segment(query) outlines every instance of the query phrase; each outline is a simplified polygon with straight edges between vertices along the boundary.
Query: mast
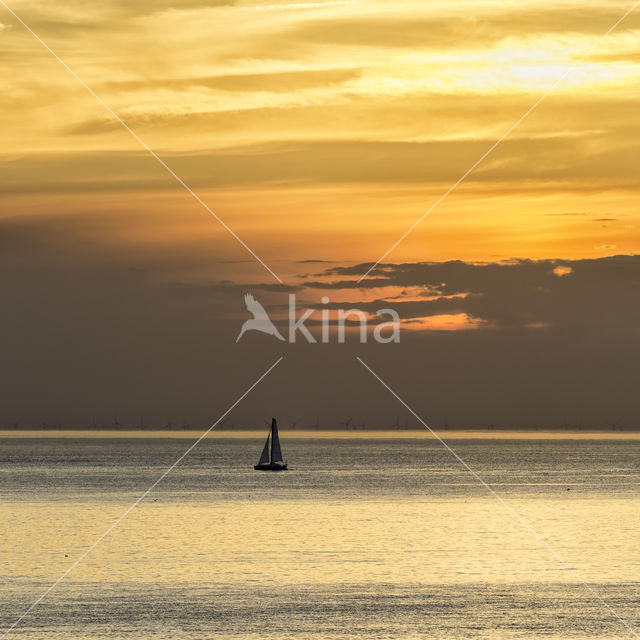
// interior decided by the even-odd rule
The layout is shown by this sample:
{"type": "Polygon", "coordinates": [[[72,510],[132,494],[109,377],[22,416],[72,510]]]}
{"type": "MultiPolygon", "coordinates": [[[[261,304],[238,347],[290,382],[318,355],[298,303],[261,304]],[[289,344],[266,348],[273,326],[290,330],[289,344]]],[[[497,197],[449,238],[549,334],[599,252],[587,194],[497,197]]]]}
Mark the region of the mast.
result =
{"type": "Polygon", "coordinates": [[[271,463],[278,462],[283,462],[282,454],[278,434],[277,423],[275,418],[272,418],[271,433],[271,463]]]}
{"type": "Polygon", "coordinates": [[[277,430],[276,423],[276,419],[272,417],[271,430],[271,446],[270,461],[272,464],[273,460],[274,448],[274,444],[276,436],[276,428],[277,430]]]}

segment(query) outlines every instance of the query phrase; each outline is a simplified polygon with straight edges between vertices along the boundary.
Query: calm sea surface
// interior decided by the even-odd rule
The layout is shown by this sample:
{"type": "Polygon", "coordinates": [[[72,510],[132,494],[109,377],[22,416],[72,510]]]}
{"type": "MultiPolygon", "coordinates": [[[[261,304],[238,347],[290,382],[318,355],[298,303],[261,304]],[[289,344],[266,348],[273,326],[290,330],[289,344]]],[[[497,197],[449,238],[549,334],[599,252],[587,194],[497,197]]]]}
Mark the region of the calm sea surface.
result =
{"type": "MultiPolygon", "coordinates": [[[[264,439],[255,437],[215,437],[205,440],[6,637],[30,639],[202,639],[548,638],[631,638],[635,636],[586,586],[435,440],[423,438],[370,437],[332,438],[297,437],[284,431],[281,440],[292,470],[278,474],[253,471],[264,439]]],[[[165,437],[51,438],[0,438],[0,635],[51,584],[186,450],[191,440],[165,437]]],[[[450,446],[593,588],[628,625],[640,635],[640,440],[542,440],[453,439],[450,446]]]]}

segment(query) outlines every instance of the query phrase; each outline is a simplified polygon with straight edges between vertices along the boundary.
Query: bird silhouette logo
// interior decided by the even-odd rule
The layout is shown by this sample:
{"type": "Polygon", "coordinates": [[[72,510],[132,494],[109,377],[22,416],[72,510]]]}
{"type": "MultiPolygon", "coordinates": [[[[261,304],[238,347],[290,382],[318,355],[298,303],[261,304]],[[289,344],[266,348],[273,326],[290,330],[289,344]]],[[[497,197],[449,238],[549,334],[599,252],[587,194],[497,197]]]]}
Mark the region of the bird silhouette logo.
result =
{"type": "Polygon", "coordinates": [[[245,294],[244,298],[246,307],[249,312],[253,317],[245,321],[236,340],[236,344],[246,331],[253,330],[259,331],[276,337],[283,342],[285,339],[280,333],[269,317],[263,306],[256,300],[252,294],[245,294]]]}

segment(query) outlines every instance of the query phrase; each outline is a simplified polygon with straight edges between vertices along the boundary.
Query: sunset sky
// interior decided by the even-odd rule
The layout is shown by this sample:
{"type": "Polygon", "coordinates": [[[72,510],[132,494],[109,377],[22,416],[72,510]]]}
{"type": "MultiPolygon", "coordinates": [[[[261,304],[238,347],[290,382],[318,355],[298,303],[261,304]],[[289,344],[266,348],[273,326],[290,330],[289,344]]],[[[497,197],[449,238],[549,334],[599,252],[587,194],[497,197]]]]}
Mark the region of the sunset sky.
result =
{"type": "MultiPolygon", "coordinates": [[[[321,2],[104,2],[12,2],[11,8],[265,259],[375,260],[561,75],[629,8],[630,2],[475,2],[335,1],[321,2]]],[[[638,87],[640,76],[640,13],[634,13],[606,38],[415,233],[394,253],[395,260],[486,259],[518,257],[590,257],[640,250],[637,215],[638,87]]],[[[3,95],[0,104],[3,126],[2,191],[9,204],[2,215],[105,215],[103,206],[130,219],[127,235],[132,243],[177,234],[186,240],[216,226],[87,90],[5,10],[0,10],[3,95]]],[[[219,249],[229,255],[242,254],[231,240],[219,249]]]]}
{"type": "MultiPolygon", "coordinates": [[[[11,415],[45,416],[26,408],[25,388],[48,389],[53,414],[80,419],[59,397],[71,392],[92,358],[109,359],[114,339],[141,346],[151,318],[160,334],[145,344],[155,363],[175,326],[195,336],[206,318],[230,325],[215,349],[221,363],[233,358],[233,338],[244,315],[241,294],[249,285],[271,305],[286,305],[284,294],[295,290],[312,306],[330,288],[333,299],[361,304],[395,299],[410,315],[402,317],[408,333],[486,333],[482,349],[493,350],[499,331],[523,330],[528,350],[530,334],[590,318],[596,290],[608,303],[598,306],[598,324],[614,332],[617,305],[629,305],[637,293],[640,245],[638,158],[640,149],[640,9],[631,14],[584,59],[579,58],[632,6],[629,0],[562,2],[352,0],[302,1],[113,1],[99,3],[13,0],[8,6],[184,180],[285,283],[284,288],[194,199],[7,9],[0,6],[0,118],[3,144],[0,153],[0,245],[2,249],[5,334],[21,375],[12,382],[19,391],[11,415]],[[565,79],[390,255],[361,287],[353,284],[546,90],[575,65],[565,79]],[[94,353],[82,365],[70,358],[67,392],[53,392],[44,380],[55,370],[48,351],[65,360],[72,354],[94,353]],[[534,297],[542,290],[555,292],[550,300],[575,302],[570,311],[534,297]],[[518,313],[508,317],[501,310],[512,296],[524,296],[518,313]],[[39,383],[25,373],[39,364],[45,373],[39,383]]],[[[137,415],[142,410],[114,380],[133,365],[124,359],[100,385],[111,389],[108,402],[96,391],[83,407],[121,404],[137,415]]],[[[199,350],[195,342],[165,357],[172,364],[199,350]]],[[[636,339],[636,306],[627,309],[625,325],[636,339]]],[[[542,414],[560,422],[574,415],[568,408],[542,414]]],[[[147,402],[167,383],[141,392],[147,402]]],[[[135,356],[128,351],[143,372],[146,355],[135,356]]],[[[546,348],[562,342],[555,333],[546,348]]],[[[519,420],[516,406],[507,420],[519,420]]],[[[199,415],[208,412],[198,399],[199,415]]]]}

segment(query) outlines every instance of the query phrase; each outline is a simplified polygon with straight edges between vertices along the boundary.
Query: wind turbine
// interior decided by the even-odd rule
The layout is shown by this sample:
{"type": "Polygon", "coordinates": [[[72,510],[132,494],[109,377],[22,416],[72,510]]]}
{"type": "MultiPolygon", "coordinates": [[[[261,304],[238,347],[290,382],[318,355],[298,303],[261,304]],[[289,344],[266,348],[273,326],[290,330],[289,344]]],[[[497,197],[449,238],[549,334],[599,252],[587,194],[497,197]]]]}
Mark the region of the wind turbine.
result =
{"type": "Polygon", "coordinates": [[[348,431],[353,421],[353,418],[349,418],[346,422],[340,422],[348,431]]]}

